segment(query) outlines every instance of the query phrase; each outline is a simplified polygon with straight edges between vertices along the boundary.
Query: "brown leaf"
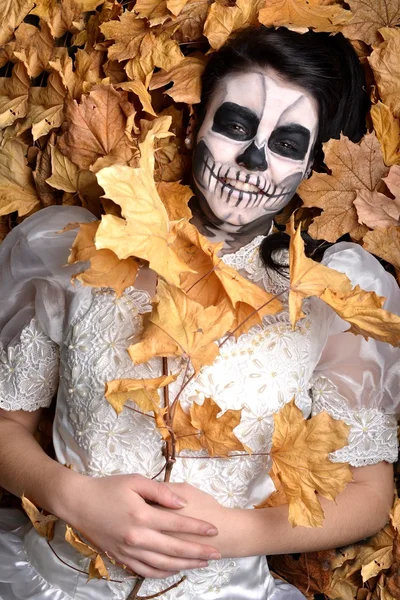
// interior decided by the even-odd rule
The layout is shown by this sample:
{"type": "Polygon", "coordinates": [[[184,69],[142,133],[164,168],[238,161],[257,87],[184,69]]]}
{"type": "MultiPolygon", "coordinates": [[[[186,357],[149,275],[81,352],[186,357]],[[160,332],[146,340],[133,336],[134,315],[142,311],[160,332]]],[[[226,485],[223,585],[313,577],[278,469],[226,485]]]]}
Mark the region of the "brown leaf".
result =
{"type": "Polygon", "coordinates": [[[108,580],[110,579],[110,575],[105,564],[103,558],[98,553],[95,558],[92,559],[89,565],[88,582],[92,579],[102,579],[104,578],[108,580]]]}
{"type": "Polygon", "coordinates": [[[176,414],[173,421],[173,430],[177,439],[177,452],[185,448],[194,450],[198,450],[202,448],[206,449],[210,456],[228,456],[231,451],[238,450],[243,452],[248,450],[233,433],[234,428],[240,423],[241,414],[241,410],[228,410],[221,414],[221,409],[212,398],[206,398],[201,406],[194,401],[190,408],[190,416],[185,418],[185,414],[181,407],[177,408],[176,414]]]}
{"type": "Polygon", "coordinates": [[[28,516],[33,526],[38,533],[49,540],[53,539],[55,523],[59,518],[51,514],[45,515],[27,498],[23,495],[21,499],[22,503],[22,507],[28,516]]]}
{"type": "Polygon", "coordinates": [[[244,28],[248,26],[257,24],[257,13],[265,4],[265,0],[257,0],[250,2],[247,0],[236,0],[235,5],[230,5],[214,2],[211,6],[204,27],[204,34],[208,39],[212,48],[218,49],[225,43],[232,32],[244,28]]]}
{"type": "Polygon", "coordinates": [[[381,40],[379,33],[379,29],[385,27],[395,27],[400,24],[400,8],[398,0],[347,0],[353,15],[351,20],[343,29],[343,34],[350,39],[354,39],[361,40],[370,45],[378,44],[381,40]]]}
{"type": "Polygon", "coordinates": [[[185,58],[175,67],[167,72],[161,71],[152,76],[149,88],[151,90],[157,89],[173,82],[173,86],[164,92],[176,102],[184,102],[190,104],[200,103],[201,93],[201,77],[205,68],[205,62],[203,58],[199,56],[193,56],[185,58]]]}
{"type": "Polygon", "coordinates": [[[289,521],[293,526],[322,527],[324,514],[318,499],[317,493],[333,501],[352,478],[351,470],[348,464],[331,462],[328,457],[329,453],[343,447],[347,442],[349,427],[342,422],[334,419],[324,412],[306,421],[300,409],[292,401],[284,406],[274,417],[275,426],[271,454],[273,465],[270,474],[273,480],[280,482],[285,492],[289,506],[289,521]]]}
{"type": "Polygon", "coordinates": [[[400,119],[395,117],[388,106],[380,102],[379,102],[371,108],[371,115],[375,132],[380,143],[384,158],[385,165],[389,166],[400,163],[400,119]]]}
{"type": "Polygon", "coordinates": [[[330,31],[334,32],[340,30],[342,25],[349,21],[351,17],[350,11],[346,11],[339,4],[330,4],[326,5],[318,0],[268,0],[266,8],[262,8],[259,12],[259,22],[267,26],[285,26],[302,30],[313,29],[317,31],[330,31]]]}
{"type": "Polygon", "coordinates": [[[132,92],[138,97],[142,105],[144,111],[156,117],[157,115],[154,110],[151,103],[151,97],[149,93],[143,83],[139,80],[133,81],[124,82],[116,86],[119,89],[132,92]]]}
{"type": "Polygon", "coordinates": [[[80,104],[70,98],[66,98],[65,108],[66,130],[59,140],[59,145],[61,152],[82,169],[86,169],[95,164],[97,159],[108,155],[118,147],[128,143],[126,129],[128,116],[132,113],[133,109],[127,98],[127,92],[117,92],[112,86],[103,84],[93,88],[88,96],[83,96],[80,104]]]}
{"type": "Polygon", "coordinates": [[[106,383],[106,389],[105,396],[118,415],[121,413],[124,407],[125,403],[129,400],[133,402],[145,413],[156,410],[160,405],[160,399],[157,390],[161,389],[176,380],[177,375],[164,375],[157,378],[149,379],[129,379],[113,380],[106,383]]]}
{"type": "MultiPolygon", "coordinates": [[[[38,16],[48,24],[52,35],[55,39],[61,37],[68,31],[75,32],[76,30],[74,23],[78,21],[81,13],[81,8],[75,0],[62,0],[62,3],[58,0],[35,0],[35,7],[29,13],[38,16]]],[[[100,4],[101,0],[97,3],[100,4]]]]}
{"type": "Polygon", "coordinates": [[[17,139],[7,140],[0,149],[0,215],[6,215],[17,210],[20,217],[26,215],[41,205],[36,193],[31,170],[26,163],[26,157],[27,148],[25,144],[17,139]]]}
{"type": "Polygon", "coordinates": [[[400,207],[400,165],[395,165],[391,167],[391,168],[387,177],[382,179],[385,183],[394,197],[394,201],[399,209],[400,207]]]}
{"type": "Polygon", "coordinates": [[[61,126],[64,119],[63,110],[66,91],[59,74],[53,72],[49,77],[46,87],[34,87],[30,88],[27,121],[27,126],[32,128],[33,141],[35,141],[42,136],[47,134],[53,129],[61,126]]]}
{"type": "Polygon", "coordinates": [[[14,53],[15,57],[26,65],[29,77],[37,77],[40,73],[48,68],[49,62],[53,52],[54,44],[54,40],[51,34],[49,27],[46,22],[42,20],[37,27],[27,23],[22,23],[15,32],[16,43],[14,53]]]}
{"type": "Polygon", "coordinates": [[[184,219],[190,220],[192,214],[188,206],[188,202],[193,195],[193,192],[189,185],[183,185],[179,182],[161,182],[157,184],[157,191],[167,211],[168,217],[170,221],[184,219]]]}
{"type": "Polygon", "coordinates": [[[151,27],[164,23],[167,20],[171,18],[171,14],[167,8],[167,4],[166,0],[137,0],[134,7],[134,10],[140,18],[144,18],[148,19],[151,27]]]}
{"type": "Polygon", "coordinates": [[[21,63],[17,63],[13,68],[11,77],[4,77],[0,78],[0,130],[12,124],[16,120],[25,117],[28,109],[28,96],[30,81],[25,66],[21,63]]]}
{"type": "Polygon", "coordinates": [[[317,207],[323,209],[322,215],[315,218],[309,230],[310,235],[316,239],[323,239],[333,242],[346,233],[350,233],[351,237],[356,240],[361,239],[367,230],[365,226],[359,224],[354,203],[358,190],[365,190],[374,191],[388,170],[384,163],[379,143],[374,134],[367,134],[359,144],[355,144],[343,135],[340,140],[331,140],[324,146],[325,162],[333,174],[316,173],[308,180],[304,180],[299,187],[298,192],[306,207],[317,207]]]}
{"type": "Polygon", "coordinates": [[[59,73],[64,85],[68,90],[72,98],[79,100],[83,92],[87,93],[96,85],[100,84],[102,79],[102,65],[105,56],[105,52],[93,50],[89,53],[82,49],[78,49],[75,55],[74,64],[68,54],[67,49],[61,48],[57,48],[57,56],[52,57],[49,64],[53,69],[59,73]]]}
{"type": "Polygon", "coordinates": [[[57,203],[58,195],[57,193],[46,181],[50,174],[52,169],[51,164],[51,144],[48,142],[42,151],[39,151],[36,161],[36,165],[35,169],[32,173],[34,178],[36,190],[43,207],[54,205],[57,203]]]}
{"type": "Polygon", "coordinates": [[[400,117],[400,83],[398,75],[400,66],[400,29],[383,28],[379,31],[385,40],[379,47],[375,48],[368,60],[373,71],[374,75],[382,102],[389,107],[395,117],[400,117]]]}
{"type": "Polygon", "coordinates": [[[3,46],[8,40],[12,38],[14,31],[30,11],[34,5],[33,0],[3,0],[0,4],[0,46],[3,46]]]}
{"type": "Polygon", "coordinates": [[[141,341],[128,349],[132,360],[135,364],[145,362],[154,356],[182,356],[191,360],[194,369],[197,373],[203,365],[212,364],[219,351],[216,341],[229,330],[233,320],[233,315],[226,304],[222,303],[218,306],[213,306],[205,308],[199,303],[186,296],[183,291],[178,288],[170,286],[160,279],[157,288],[158,303],[153,311],[141,341]]]}
{"type": "Polygon", "coordinates": [[[116,291],[117,296],[121,296],[125,289],[134,284],[139,266],[137,261],[130,257],[120,260],[111,250],[105,249],[97,250],[94,241],[99,224],[98,220],[90,223],[79,224],[79,231],[73,243],[68,260],[68,264],[74,264],[81,261],[85,262],[90,260],[90,267],[84,271],[74,276],[79,281],[84,285],[101,288],[104,287],[110,287],[116,291]]]}
{"type": "Polygon", "coordinates": [[[368,190],[359,190],[356,198],[354,202],[357,211],[359,222],[371,228],[384,229],[389,227],[398,225],[400,216],[400,196],[399,199],[399,206],[397,206],[394,200],[389,198],[383,194],[376,191],[372,192],[368,190]]]}
{"type": "Polygon", "coordinates": [[[377,230],[368,232],[363,239],[363,247],[373,254],[382,258],[392,264],[397,268],[400,269],[400,227],[392,227],[383,231],[377,230]]]}
{"type": "MultiPolygon", "coordinates": [[[[209,4],[208,0],[188,0],[184,7],[172,23],[167,22],[160,28],[163,30],[169,30],[174,39],[179,43],[191,42],[203,39],[203,32],[204,24],[206,20],[209,8],[209,4]]],[[[167,0],[167,5],[170,3],[178,4],[181,0],[167,0]]]]}
{"type": "Polygon", "coordinates": [[[166,4],[168,9],[174,16],[178,16],[188,2],[188,0],[167,0],[166,4]]]}

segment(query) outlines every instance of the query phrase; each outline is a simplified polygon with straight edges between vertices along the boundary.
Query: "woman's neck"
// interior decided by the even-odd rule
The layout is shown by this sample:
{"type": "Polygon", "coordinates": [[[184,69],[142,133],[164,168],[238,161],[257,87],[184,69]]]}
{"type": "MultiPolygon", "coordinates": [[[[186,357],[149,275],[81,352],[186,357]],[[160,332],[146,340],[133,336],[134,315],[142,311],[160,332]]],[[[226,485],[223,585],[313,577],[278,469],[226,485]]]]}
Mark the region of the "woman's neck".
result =
{"type": "Polygon", "coordinates": [[[270,231],[272,223],[272,217],[266,217],[242,226],[233,226],[225,223],[215,224],[208,218],[200,208],[195,199],[189,204],[192,211],[192,215],[191,223],[195,225],[202,235],[206,237],[211,241],[215,243],[224,242],[221,254],[227,254],[236,252],[242,247],[250,243],[256,237],[260,235],[268,235],[270,231]]]}

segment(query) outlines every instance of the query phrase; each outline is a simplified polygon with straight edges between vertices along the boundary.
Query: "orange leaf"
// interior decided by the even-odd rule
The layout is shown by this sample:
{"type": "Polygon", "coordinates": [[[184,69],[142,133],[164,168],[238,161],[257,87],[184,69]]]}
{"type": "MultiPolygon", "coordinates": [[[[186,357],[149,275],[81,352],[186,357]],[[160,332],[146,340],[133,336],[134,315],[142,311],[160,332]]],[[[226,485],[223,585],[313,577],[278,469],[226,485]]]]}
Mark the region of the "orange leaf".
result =
{"type": "Polygon", "coordinates": [[[235,5],[223,4],[215,1],[211,6],[204,27],[204,34],[208,39],[212,48],[219,49],[228,39],[231,33],[235,31],[257,23],[257,14],[260,8],[265,5],[265,0],[255,0],[251,2],[247,0],[236,0],[235,5]]]}
{"type": "Polygon", "coordinates": [[[340,30],[340,26],[347,22],[351,17],[351,12],[344,10],[339,4],[319,2],[321,0],[269,0],[266,3],[266,8],[261,9],[259,13],[259,22],[267,26],[284,26],[305,31],[308,29],[313,29],[317,31],[336,31],[340,30]]]}
{"type": "Polygon", "coordinates": [[[105,396],[116,412],[120,414],[126,402],[130,400],[136,404],[144,412],[152,411],[157,412],[160,402],[158,394],[156,390],[164,387],[176,380],[177,375],[164,375],[157,378],[151,379],[129,379],[113,380],[106,383],[106,391],[105,396]]]}
{"type": "Polygon", "coordinates": [[[157,191],[167,211],[168,217],[170,221],[184,219],[191,219],[192,214],[188,206],[189,201],[193,195],[193,192],[188,185],[183,185],[179,182],[164,182],[164,181],[157,184],[157,191]]]}
{"type": "Polygon", "coordinates": [[[363,237],[363,247],[373,254],[382,258],[392,264],[398,269],[400,269],[400,227],[392,227],[382,231],[378,230],[370,231],[363,237]]]}
{"type": "Polygon", "coordinates": [[[371,111],[371,116],[375,132],[380,143],[384,158],[384,162],[388,166],[400,163],[400,119],[395,117],[392,113],[389,107],[379,101],[377,104],[372,106],[371,111]]]}
{"type": "Polygon", "coordinates": [[[23,495],[21,499],[23,508],[37,532],[43,537],[47,538],[48,540],[52,540],[54,535],[54,527],[55,523],[59,518],[50,514],[46,515],[42,512],[27,498],[23,495]]]}
{"type": "Polygon", "coordinates": [[[273,416],[275,425],[271,455],[273,466],[270,474],[273,480],[281,485],[286,495],[289,506],[289,521],[293,526],[322,527],[324,514],[318,499],[317,493],[333,501],[352,478],[351,470],[348,464],[330,462],[328,454],[346,445],[349,429],[342,421],[335,420],[326,413],[321,413],[306,421],[293,400],[273,416]]]}
{"type": "Polygon", "coordinates": [[[400,30],[397,28],[381,28],[380,33],[384,39],[384,42],[374,50],[368,59],[374,75],[382,102],[389,107],[395,117],[400,117],[400,84],[398,75],[400,67],[400,30]]]}
{"type": "Polygon", "coordinates": [[[200,103],[201,93],[201,77],[205,68],[205,63],[204,58],[197,56],[191,56],[183,59],[178,65],[167,71],[161,71],[152,76],[149,88],[151,90],[157,89],[173,82],[173,86],[164,92],[168,95],[176,102],[184,102],[190,104],[200,103]]]}
{"type": "Polygon", "coordinates": [[[17,63],[13,68],[11,77],[0,77],[0,128],[2,129],[12,124],[16,120],[25,117],[28,109],[28,96],[30,81],[25,66],[21,63],[17,63]]]}

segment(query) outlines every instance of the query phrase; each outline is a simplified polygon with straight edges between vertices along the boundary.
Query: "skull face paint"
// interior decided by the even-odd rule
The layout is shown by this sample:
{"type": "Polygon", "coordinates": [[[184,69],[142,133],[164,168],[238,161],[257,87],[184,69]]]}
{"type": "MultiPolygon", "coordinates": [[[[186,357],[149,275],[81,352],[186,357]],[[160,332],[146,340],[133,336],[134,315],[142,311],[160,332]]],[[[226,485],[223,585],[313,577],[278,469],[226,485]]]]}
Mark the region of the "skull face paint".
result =
{"type": "Polygon", "coordinates": [[[318,127],[318,111],[316,101],[303,89],[280,79],[276,73],[268,69],[262,72],[254,71],[229,75],[219,83],[207,109],[205,117],[198,133],[193,162],[193,175],[200,206],[210,220],[222,228],[241,227],[263,218],[270,219],[290,201],[310,164],[318,127]]]}

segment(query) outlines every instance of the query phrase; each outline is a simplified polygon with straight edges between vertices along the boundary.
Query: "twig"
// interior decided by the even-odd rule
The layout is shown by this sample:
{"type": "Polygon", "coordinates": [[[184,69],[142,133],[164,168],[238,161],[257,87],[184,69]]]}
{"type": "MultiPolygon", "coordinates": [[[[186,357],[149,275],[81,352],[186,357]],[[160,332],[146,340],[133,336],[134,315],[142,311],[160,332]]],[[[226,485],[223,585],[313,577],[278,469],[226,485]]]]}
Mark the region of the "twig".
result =
{"type": "Polygon", "coordinates": [[[134,412],[136,412],[142,415],[150,418],[154,420],[155,419],[154,415],[149,414],[145,413],[144,412],[129,406],[125,405],[125,409],[126,408],[134,412]]]}
{"type": "Polygon", "coordinates": [[[136,596],[137,600],[150,600],[154,598],[156,598],[169,591],[179,586],[186,578],[186,576],[183,576],[179,581],[165,589],[155,594],[147,596],[136,596]]]}
{"type": "MultiPolygon", "coordinates": [[[[169,388],[168,384],[163,388],[164,400],[164,407],[166,410],[165,416],[165,420],[166,426],[170,434],[170,438],[166,442],[166,461],[164,478],[164,482],[169,482],[171,473],[175,459],[175,455],[176,451],[175,446],[175,441],[171,425],[172,422],[170,409],[169,388]]],[[[168,359],[165,357],[162,358],[163,371],[163,375],[168,376],[168,359]]]]}
{"type": "Polygon", "coordinates": [[[138,597],[138,595],[137,595],[144,581],[144,578],[138,578],[134,587],[131,592],[127,598],[127,600],[136,600],[138,597]]]}

